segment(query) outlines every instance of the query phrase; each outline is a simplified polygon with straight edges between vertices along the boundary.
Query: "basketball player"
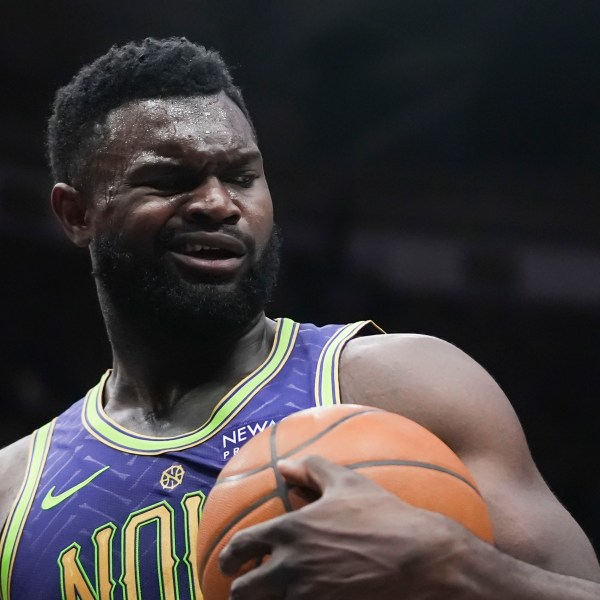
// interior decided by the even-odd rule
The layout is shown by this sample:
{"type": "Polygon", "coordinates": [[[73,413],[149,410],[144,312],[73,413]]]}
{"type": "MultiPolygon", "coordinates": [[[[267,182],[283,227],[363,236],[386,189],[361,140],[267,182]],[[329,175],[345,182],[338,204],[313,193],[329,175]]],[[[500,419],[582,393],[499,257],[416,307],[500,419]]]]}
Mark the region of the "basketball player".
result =
{"type": "Polygon", "coordinates": [[[362,477],[317,458],[279,465],[285,479],[323,492],[321,498],[305,509],[239,533],[222,554],[222,568],[229,573],[246,561],[270,553],[270,560],[235,581],[231,597],[241,599],[422,599],[426,598],[579,600],[600,598],[600,570],[588,539],[547,488],[533,464],[516,416],[499,388],[477,364],[453,346],[431,337],[377,334],[368,322],[317,327],[286,319],[270,320],[263,311],[275,280],[279,242],[261,156],[247,109],[219,56],[183,39],[149,40],[116,48],[83,69],[58,93],[49,126],[49,154],[56,183],[50,200],[70,241],[88,250],[114,358],[112,367],[86,395],[55,420],[4,450],[0,457],[0,517],[4,523],[0,553],[0,594],[4,600],[201,599],[194,553],[202,505],[224,463],[254,434],[296,410],[341,402],[368,404],[408,416],[441,437],[470,468],[491,511],[497,546],[488,545],[444,517],[406,505],[362,477]]]}

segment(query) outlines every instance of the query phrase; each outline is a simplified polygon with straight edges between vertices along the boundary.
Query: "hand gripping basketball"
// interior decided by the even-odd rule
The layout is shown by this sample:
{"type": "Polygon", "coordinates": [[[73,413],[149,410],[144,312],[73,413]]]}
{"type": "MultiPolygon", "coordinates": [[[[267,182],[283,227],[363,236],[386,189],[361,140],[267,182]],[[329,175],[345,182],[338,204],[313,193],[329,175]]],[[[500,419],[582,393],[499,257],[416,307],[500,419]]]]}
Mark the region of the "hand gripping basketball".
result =
{"type": "MultiPolygon", "coordinates": [[[[409,504],[449,517],[485,540],[492,541],[492,531],[487,509],[468,470],[456,455],[439,439],[421,426],[401,416],[368,407],[353,405],[343,405],[329,408],[312,409],[294,414],[249,441],[224,469],[206,503],[198,537],[198,570],[205,600],[227,600],[233,578],[257,566],[274,545],[285,545],[285,540],[274,538],[286,535],[285,519],[253,529],[253,540],[242,534],[235,537],[238,541],[224,558],[228,577],[219,570],[219,554],[236,532],[302,507],[319,496],[320,490],[325,488],[325,493],[336,494],[329,484],[343,486],[345,495],[356,493],[371,495],[373,489],[380,493],[376,485],[361,486],[355,483],[365,481],[356,474],[363,475],[409,504]],[[317,454],[347,469],[336,469],[332,481],[327,481],[328,469],[319,467],[319,460],[311,461],[309,469],[282,462],[280,471],[276,466],[280,459],[301,459],[317,454]],[[243,552],[236,552],[236,548],[244,548],[243,552]]],[[[258,571],[271,570],[280,578],[282,571],[275,562],[283,560],[281,552],[271,559],[275,564],[262,566],[258,571]]],[[[344,530],[330,532],[343,546],[344,530]]],[[[330,510],[344,510],[343,505],[328,505],[330,510]]],[[[326,528],[328,520],[319,514],[321,526],[326,528]]],[[[334,550],[325,560],[335,560],[334,550]]],[[[339,524],[340,519],[328,519],[333,522],[339,524]]]]}

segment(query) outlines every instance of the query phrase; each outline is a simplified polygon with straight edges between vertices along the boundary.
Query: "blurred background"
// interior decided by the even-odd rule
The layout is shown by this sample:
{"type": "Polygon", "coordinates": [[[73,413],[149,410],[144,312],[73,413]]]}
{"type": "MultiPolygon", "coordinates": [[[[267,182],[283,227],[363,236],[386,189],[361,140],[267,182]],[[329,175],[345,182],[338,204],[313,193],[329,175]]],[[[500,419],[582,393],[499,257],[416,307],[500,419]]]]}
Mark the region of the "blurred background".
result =
{"type": "Polygon", "coordinates": [[[49,178],[45,160],[45,125],[56,88],[68,82],[78,68],[116,44],[143,37],[181,35],[220,50],[242,88],[255,121],[280,224],[284,233],[283,274],[270,314],[320,323],[372,318],[389,332],[418,332],[442,337],[460,346],[488,369],[511,399],[528,435],[532,454],[552,488],[600,548],[600,434],[596,409],[600,398],[600,102],[600,3],[596,0],[343,0],[116,1],[91,2],[22,0],[3,5],[0,29],[0,257],[2,280],[0,323],[0,441],[4,445],[30,432],[84,394],[110,364],[110,353],[93,288],[87,254],[69,246],[48,210],[49,178]]]}

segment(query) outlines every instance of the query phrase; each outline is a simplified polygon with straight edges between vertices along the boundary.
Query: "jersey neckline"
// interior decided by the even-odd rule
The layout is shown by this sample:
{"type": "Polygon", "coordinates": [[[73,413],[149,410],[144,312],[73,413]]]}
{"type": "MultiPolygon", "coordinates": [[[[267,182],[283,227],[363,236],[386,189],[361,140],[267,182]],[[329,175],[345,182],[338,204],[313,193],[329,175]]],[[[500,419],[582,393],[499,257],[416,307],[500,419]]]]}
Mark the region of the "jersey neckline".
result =
{"type": "Polygon", "coordinates": [[[204,442],[223,429],[248,402],[277,375],[286,362],[294,346],[300,325],[287,318],[276,319],[276,328],[273,344],[269,354],[263,363],[237,384],[217,403],[206,422],[193,431],[173,437],[154,437],[137,433],[123,427],[110,418],[105,412],[102,404],[103,390],[111,371],[107,371],[96,385],[87,394],[84,400],[82,410],[82,421],[84,426],[91,434],[102,442],[119,450],[141,454],[160,454],[165,452],[181,450],[204,442]]]}

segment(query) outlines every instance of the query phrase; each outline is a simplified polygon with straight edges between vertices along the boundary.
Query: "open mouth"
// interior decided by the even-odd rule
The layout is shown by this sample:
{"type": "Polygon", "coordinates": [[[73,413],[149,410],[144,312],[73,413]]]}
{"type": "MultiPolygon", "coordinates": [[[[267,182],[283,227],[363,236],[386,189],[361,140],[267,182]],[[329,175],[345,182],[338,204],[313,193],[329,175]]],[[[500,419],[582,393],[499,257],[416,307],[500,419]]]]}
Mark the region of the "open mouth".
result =
{"type": "Polygon", "coordinates": [[[244,244],[231,236],[202,234],[193,236],[195,239],[189,237],[181,238],[175,243],[171,245],[170,250],[172,256],[181,267],[185,270],[220,278],[233,276],[241,267],[247,249],[244,244]]]}
{"type": "Polygon", "coordinates": [[[220,248],[216,248],[208,246],[197,246],[188,245],[177,249],[173,249],[173,252],[183,255],[205,260],[225,260],[233,258],[238,258],[242,255],[228,249],[220,248]]]}

